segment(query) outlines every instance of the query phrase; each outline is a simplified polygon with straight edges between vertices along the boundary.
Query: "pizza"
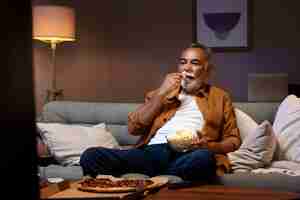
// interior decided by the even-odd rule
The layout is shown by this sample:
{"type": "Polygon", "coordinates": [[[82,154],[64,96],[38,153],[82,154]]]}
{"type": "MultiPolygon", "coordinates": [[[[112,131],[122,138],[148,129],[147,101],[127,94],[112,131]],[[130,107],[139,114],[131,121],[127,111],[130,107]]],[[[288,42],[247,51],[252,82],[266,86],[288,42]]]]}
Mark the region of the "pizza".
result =
{"type": "Polygon", "coordinates": [[[112,178],[105,178],[99,177],[93,178],[89,177],[91,178],[86,178],[83,180],[79,182],[78,189],[82,191],[93,192],[133,192],[139,190],[143,190],[149,188],[151,188],[154,184],[155,186],[155,180],[147,179],[132,179],[112,178]]]}

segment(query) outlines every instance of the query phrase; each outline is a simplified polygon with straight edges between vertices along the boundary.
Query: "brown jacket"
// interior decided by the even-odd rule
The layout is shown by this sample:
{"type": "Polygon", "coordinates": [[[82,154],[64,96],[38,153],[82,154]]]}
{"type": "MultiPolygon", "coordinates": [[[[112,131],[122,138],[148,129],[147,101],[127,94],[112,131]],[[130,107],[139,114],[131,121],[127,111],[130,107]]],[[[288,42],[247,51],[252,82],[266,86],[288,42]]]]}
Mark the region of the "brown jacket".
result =
{"type": "MultiPolygon", "coordinates": [[[[226,155],[226,153],[234,151],[238,149],[241,143],[239,131],[237,127],[236,119],[231,99],[228,93],[219,88],[207,85],[207,86],[200,90],[196,96],[196,101],[200,111],[202,112],[205,122],[203,129],[201,130],[202,136],[207,138],[208,144],[208,149],[215,153],[217,168],[217,174],[221,175],[231,170],[229,161],[226,155]]],[[[147,144],[156,133],[158,129],[162,127],[175,113],[177,109],[180,105],[180,101],[176,98],[172,99],[159,110],[155,112],[155,117],[151,123],[145,123],[140,118],[153,104],[162,103],[155,100],[156,90],[154,91],[147,93],[144,104],[142,105],[134,112],[129,113],[128,118],[128,131],[133,135],[140,135],[142,136],[136,146],[139,147],[147,144]]]]}

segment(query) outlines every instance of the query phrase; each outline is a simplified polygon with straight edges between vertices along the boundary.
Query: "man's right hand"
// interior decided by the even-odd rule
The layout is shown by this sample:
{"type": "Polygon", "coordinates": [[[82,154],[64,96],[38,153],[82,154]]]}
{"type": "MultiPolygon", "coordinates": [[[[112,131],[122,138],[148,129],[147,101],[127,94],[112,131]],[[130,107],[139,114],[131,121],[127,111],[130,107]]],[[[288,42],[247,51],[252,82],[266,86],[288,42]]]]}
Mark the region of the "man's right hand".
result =
{"type": "Polygon", "coordinates": [[[169,73],[171,74],[167,74],[161,86],[160,86],[158,94],[162,96],[168,98],[166,99],[170,99],[173,97],[177,94],[177,90],[179,89],[181,84],[182,74],[180,73],[169,73]]]}

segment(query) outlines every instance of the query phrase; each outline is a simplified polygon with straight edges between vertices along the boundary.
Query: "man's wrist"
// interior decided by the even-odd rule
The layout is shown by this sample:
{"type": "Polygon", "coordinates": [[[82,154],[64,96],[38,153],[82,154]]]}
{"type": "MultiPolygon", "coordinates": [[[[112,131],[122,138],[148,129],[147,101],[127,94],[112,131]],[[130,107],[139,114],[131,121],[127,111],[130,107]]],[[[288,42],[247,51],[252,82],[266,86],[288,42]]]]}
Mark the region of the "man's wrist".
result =
{"type": "Polygon", "coordinates": [[[159,96],[163,98],[165,98],[167,95],[167,93],[160,88],[159,90],[158,88],[157,96],[159,96]]]}
{"type": "Polygon", "coordinates": [[[156,102],[157,101],[159,101],[163,106],[166,102],[167,98],[167,96],[165,92],[158,91],[154,97],[156,102]]]}
{"type": "Polygon", "coordinates": [[[154,95],[152,99],[155,103],[153,104],[163,106],[165,104],[166,100],[166,99],[165,95],[158,93],[155,95],[154,95]]]}

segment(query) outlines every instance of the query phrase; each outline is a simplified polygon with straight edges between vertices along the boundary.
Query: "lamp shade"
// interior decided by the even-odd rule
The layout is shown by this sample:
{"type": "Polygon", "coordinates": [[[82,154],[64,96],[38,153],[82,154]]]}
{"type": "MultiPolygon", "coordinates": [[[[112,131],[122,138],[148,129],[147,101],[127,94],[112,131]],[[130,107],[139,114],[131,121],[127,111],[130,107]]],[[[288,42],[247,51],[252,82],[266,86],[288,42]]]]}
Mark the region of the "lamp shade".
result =
{"type": "Polygon", "coordinates": [[[33,6],[33,39],[42,40],[40,41],[55,43],[66,41],[75,41],[75,14],[74,9],[66,6],[48,5],[33,6]]]}

